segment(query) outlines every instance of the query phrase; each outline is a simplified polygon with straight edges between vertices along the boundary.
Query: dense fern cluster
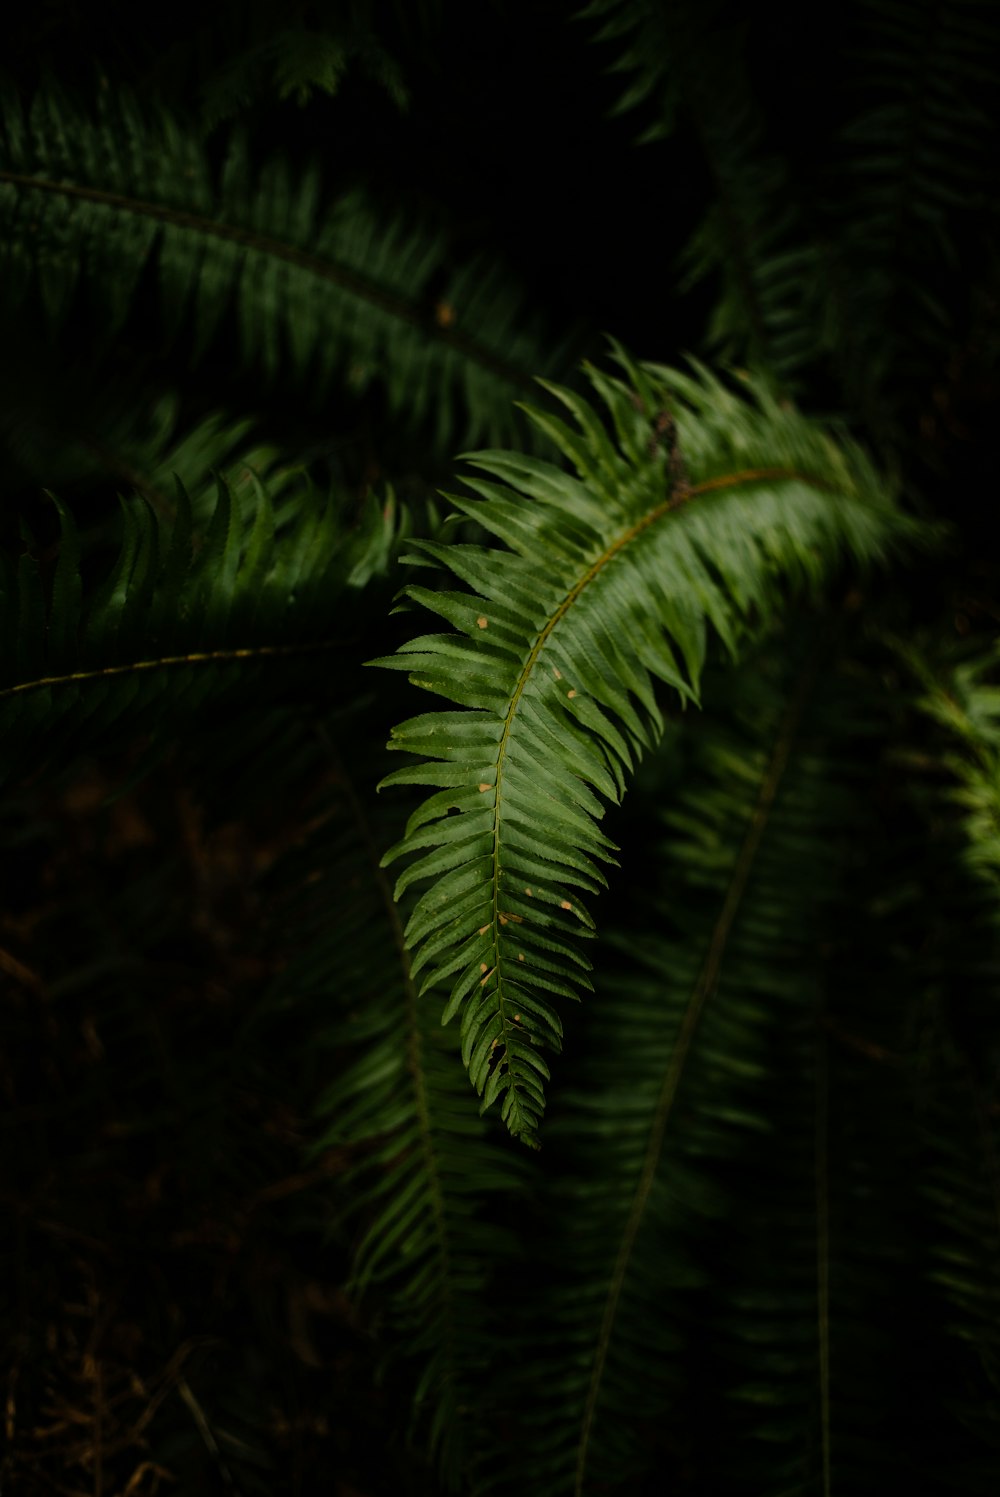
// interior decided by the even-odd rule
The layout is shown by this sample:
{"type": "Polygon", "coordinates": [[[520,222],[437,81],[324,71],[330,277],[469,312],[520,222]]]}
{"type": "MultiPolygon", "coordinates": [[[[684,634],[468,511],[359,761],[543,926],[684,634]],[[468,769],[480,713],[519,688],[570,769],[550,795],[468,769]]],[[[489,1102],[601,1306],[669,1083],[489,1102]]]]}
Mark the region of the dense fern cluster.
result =
{"type": "Polygon", "coordinates": [[[115,3],[89,20],[87,69],[71,5],[16,23],[0,97],[0,305],[9,331],[0,368],[0,807],[10,878],[0,935],[7,1033],[4,1203],[13,1214],[5,1480],[16,1490],[463,1493],[849,1493],[993,1491],[1000,1450],[1000,1030],[997,1019],[1000,851],[999,591],[977,506],[997,379],[997,184],[1000,29],[988,4],[855,3],[838,12],[836,87],[816,84],[802,23],[775,8],[749,20],[727,0],[597,0],[585,7],[335,4],[283,5],[217,6],[192,41],[115,3]]]}

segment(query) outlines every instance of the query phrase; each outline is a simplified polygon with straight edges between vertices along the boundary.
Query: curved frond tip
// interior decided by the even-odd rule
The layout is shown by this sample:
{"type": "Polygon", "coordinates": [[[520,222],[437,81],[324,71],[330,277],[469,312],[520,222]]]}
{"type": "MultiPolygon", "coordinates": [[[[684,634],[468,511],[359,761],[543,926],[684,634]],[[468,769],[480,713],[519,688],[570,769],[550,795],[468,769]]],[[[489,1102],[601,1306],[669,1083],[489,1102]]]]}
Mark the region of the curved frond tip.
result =
{"type": "Polygon", "coordinates": [[[390,746],[422,757],[382,781],[434,787],[385,861],[409,856],[395,893],[422,882],[406,933],[423,990],[448,982],[443,1023],[461,1013],[463,1059],[485,1109],[499,1099],[510,1132],[532,1143],[544,1106],[545,1050],[559,1051],[563,1026],[556,1005],[590,986],[580,939],[595,928],[585,900],[606,882],[600,865],[613,861],[614,846],[599,827],[606,803],[620,800],[637,759],[662,732],[659,685],[695,701],[710,625],[733,654],[750,624],[773,616],[787,582],[815,581],[841,552],[870,561],[906,528],[863,456],[762,392],[743,400],[699,367],[691,375],[651,365],[637,367],[619,352],[626,379],[587,369],[609,421],[575,393],[547,384],[573,421],[527,406],[527,413],[560,447],[573,471],[522,455],[490,450],[468,458],[481,475],[465,480],[475,496],[452,501],[500,541],[503,548],[418,542],[415,562],[435,561],[466,585],[465,590],[406,589],[408,596],[447,619],[453,632],[420,635],[377,664],[410,672],[411,681],[452,701],[459,709],[421,714],[394,729],[390,746]]]}

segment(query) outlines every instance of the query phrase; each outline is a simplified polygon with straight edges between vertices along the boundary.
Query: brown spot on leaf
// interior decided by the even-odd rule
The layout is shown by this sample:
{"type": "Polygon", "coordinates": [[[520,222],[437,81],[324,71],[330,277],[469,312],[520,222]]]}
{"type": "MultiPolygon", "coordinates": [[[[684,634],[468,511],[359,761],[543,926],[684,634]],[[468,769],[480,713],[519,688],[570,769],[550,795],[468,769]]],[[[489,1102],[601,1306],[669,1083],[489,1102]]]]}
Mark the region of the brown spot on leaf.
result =
{"type": "Polygon", "coordinates": [[[477,624],[480,629],[484,629],[488,627],[488,619],[484,616],[479,616],[477,619],[477,624]]]}
{"type": "Polygon", "coordinates": [[[568,901],[565,900],[561,902],[561,908],[567,910],[572,909],[572,904],[568,901]]]}
{"type": "Polygon", "coordinates": [[[573,698],[577,695],[577,691],[574,689],[570,689],[567,693],[568,698],[573,698]]]}
{"type": "Polygon", "coordinates": [[[484,962],[480,964],[480,971],[485,973],[488,969],[488,964],[484,962]]]}
{"type": "Polygon", "coordinates": [[[486,782],[481,782],[478,786],[479,792],[483,793],[491,789],[492,785],[486,782]]]}
{"type": "Polygon", "coordinates": [[[443,328],[447,328],[454,322],[455,316],[454,310],[446,301],[441,301],[436,304],[434,315],[436,323],[443,328]]]}
{"type": "Polygon", "coordinates": [[[525,961],[524,953],[518,953],[518,958],[517,956],[518,961],[523,962],[525,961]]]}

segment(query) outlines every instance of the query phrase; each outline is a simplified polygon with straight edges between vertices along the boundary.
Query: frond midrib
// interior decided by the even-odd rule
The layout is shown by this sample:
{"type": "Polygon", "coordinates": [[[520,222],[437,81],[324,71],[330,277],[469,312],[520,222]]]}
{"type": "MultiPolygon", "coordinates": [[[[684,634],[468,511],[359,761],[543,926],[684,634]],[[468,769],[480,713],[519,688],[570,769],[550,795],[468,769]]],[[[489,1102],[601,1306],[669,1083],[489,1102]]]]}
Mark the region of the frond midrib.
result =
{"type": "Polygon", "coordinates": [[[48,688],[57,688],[114,677],[190,665],[207,665],[252,659],[294,655],[344,647],[344,640],[322,640],[294,644],[249,646],[150,658],[47,677],[41,677],[0,688],[0,700],[48,688]]]}
{"type": "MultiPolygon", "coordinates": [[[[456,1365],[457,1323],[453,1292],[452,1257],[444,1203],[444,1193],[434,1145],[426,1069],[423,1063],[423,1044],[418,1019],[418,994],[402,921],[363,806],[348,775],[342,772],[345,793],[366,858],[373,873],[399,960],[404,988],[407,1026],[406,1065],[412,1081],[421,1152],[441,1266],[441,1302],[444,1325],[445,1362],[450,1380],[456,1365]]],[[[339,765],[339,756],[328,734],[319,727],[319,736],[334,762],[339,765]]]]}
{"type": "Polygon", "coordinates": [[[661,1156],[666,1129],[675,1102],[689,1051],[704,1007],[715,988],[726,949],[789,759],[804,709],[815,682],[817,661],[808,664],[779,724],[772,752],[763,774],[753,814],[710,937],[707,952],[690,995],[669,1060],[651,1124],[648,1143],[611,1277],[595,1351],[582,1422],[573,1497],[582,1497],[591,1435],[604,1371],[625,1278],[661,1156]]]}
{"type": "Polygon", "coordinates": [[[534,379],[516,366],[506,362],[467,334],[449,328],[428,317],[406,299],[394,295],[360,273],[334,261],[321,258],[283,240],[186,210],[80,184],[61,182],[0,167],[0,183],[88,202],[243,246],[255,252],[289,264],[324,281],[336,285],[460,354],[464,358],[519,388],[534,391],[534,379]]]}
{"type": "MultiPolygon", "coordinates": [[[[555,609],[536,639],[522,668],[507,710],[497,752],[492,840],[491,935],[492,957],[482,986],[495,974],[497,982],[497,1006],[501,1021],[504,1051],[507,1057],[512,1021],[507,1018],[500,955],[500,895],[501,807],[504,765],[508,744],[521,698],[531,678],[541,652],[554,630],[587,588],[622,550],[658,521],[697,497],[756,481],[796,481],[809,483],[821,490],[832,491],[833,486],[826,481],[790,468],[775,467],[742,470],[703,481],[695,485],[681,485],[664,501],[625,529],[584,572],[555,609]]],[[[511,1089],[516,1092],[517,1085],[508,1062],[511,1089]]]]}

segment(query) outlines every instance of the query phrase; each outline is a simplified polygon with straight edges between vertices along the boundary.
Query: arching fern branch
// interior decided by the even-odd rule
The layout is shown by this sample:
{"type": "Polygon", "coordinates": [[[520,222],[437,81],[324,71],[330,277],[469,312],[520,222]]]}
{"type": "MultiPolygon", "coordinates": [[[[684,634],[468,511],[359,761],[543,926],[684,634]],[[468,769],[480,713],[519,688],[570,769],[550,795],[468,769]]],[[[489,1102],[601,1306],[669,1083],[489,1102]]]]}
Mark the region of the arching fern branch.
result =
{"type": "MultiPolygon", "coordinates": [[[[793,941],[804,954],[815,942],[815,864],[822,837],[807,825],[779,805],[777,833],[771,823],[791,755],[798,752],[803,706],[816,679],[812,669],[789,688],[779,640],[771,640],[780,662],[761,661],[732,687],[728,714],[678,724],[656,798],[672,808],[659,822],[627,903],[636,929],[612,929],[597,968],[598,1000],[581,1019],[582,1058],[553,1095],[531,1237],[540,1250],[510,1333],[532,1352],[510,1360],[516,1369],[492,1395],[514,1430],[508,1462],[487,1448],[476,1492],[512,1494],[527,1485],[541,1497],[640,1489],[641,1477],[656,1461],[646,1431],[661,1429],[668,1446],[683,1439],[684,1410],[696,1387],[689,1337],[701,1309],[707,1244],[729,1227],[724,1177],[739,1170],[754,1132],[769,1132],[766,1106],[755,1092],[768,1072],[767,1037],[771,1025],[787,1021],[787,994],[780,981],[766,985],[768,943],[793,941]]],[[[669,1463],[661,1478],[671,1486],[669,1463]]]]}
{"type": "Polygon", "coordinates": [[[19,561],[0,554],[0,779],[38,763],[39,756],[56,759],[68,744],[72,756],[114,734],[123,715],[136,733],[173,721],[205,704],[222,689],[242,687],[252,696],[257,667],[265,661],[308,659],[315,674],[317,652],[330,656],[353,625],[348,597],[386,560],[385,529],[393,514],[371,498],[367,522],[348,535],[339,505],[329,496],[324,503],[306,489],[285,496],[276,512],[266,489],[250,476],[251,491],[219,481],[216,502],[202,522],[193,519],[187,493],[178,485],[176,517],[171,525],[142,499],[122,500],[123,533],[117,556],[103,580],[93,586],[94,563],[81,555],[81,538],[70,511],[57,499],[61,537],[53,566],[42,561],[28,532],[19,561]]]}
{"type": "Polygon", "coordinates": [[[500,266],[483,260],[457,267],[442,235],[430,227],[378,214],[357,191],[321,207],[321,182],[315,167],[296,178],[285,161],[275,158],[254,170],[241,135],[234,133],[220,174],[197,135],[164,112],[142,108],[125,93],[102,94],[92,116],[79,113],[54,89],[40,93],[27,113],[9,89],[0,141],[0,267],[10,307],[36,289],[52,327],[66,319],[82,284],[98,313],[102,337],[111,335],[126,322],[144,273],[154,272],[166,343],[183,331],[195,357],[205,354],[230,308],[238,321],[239,357],[269,380],[294,376],[315,396],[328,388],[334,376],[354,392],[381,387],[392,417],[411,426],[430,423],[443,453],[460,440],[508,441],[514,429],[512,403],[535,372],[559,373],[567,367],[568,347],[544,331],[500,266]]]}
{"type": "Polygon", "coordinates": [[[863,1109],[851,1105],[865,1091],[821,1026],[831,940],[845,923],[851,852],[871,812],[854,792],[858,698],[853,677],[836,673],[836,643],[799,616],[793,640],[775,633],[735,678],[717,671],[705,689],[711,710],[673,725],[668,749],[646,785],[663,808],[647,836],[642,871],[631,878],[595,973],[599,998],[580,1019],[580,1046],[553,1093],[528,1236],[538,1247],[509,1331],[512,1350],[486,1400],[499,1409],[508,1458],[487,1443],[475,1492],[508,1495],[527,1488],[543,1497],[639,1491],[655,1472],[660,1487],[739,1493],[855,1490],[865,1462],[865,1409],[888,1413],[898,1379],[893,1329],[905,1317],[894,1301],[907,1239],[864,1231],[905,1188],[893,1149],[899,1129],[885,1121],[877,1141],[868,1130],[887,1086],[884,1069],[870,1064],[863,1109]]]}
{"type": "Polygon", "coordinates": [[[785,584],[817,580],[844,551],[860,562],[875,559],[906,529],[859,451],[834,445],[827,435],[762,392],[751,402],[736,397],[703,370],[691,376],[654,366],[636,367],[620,354],[628,382],[588,371],[614,425],[613,439],[592,406],[567,391],[550,387],[575,418],[575,427],[531,407],[527,414],[550,434],[576,470],[572,476],[547,463],[504,452],[482,452],[471,461],[491,477],[466,480],[478,498],[453,501],[510,549],[424,543],[418,550],[469,585],[465,592],[409,587],[409,596],[442,616],[460,632],[419,636],[380,664],[410,672],[412,680],[464,709],[420,715],[395,729],[390,747],[430,757],[384,781],[439,787],[410,819],[406,836],[386,857],[417,855],[397,881],[397,897],[417,881],[428,883],[409,919],[406,935],[424,986],[451,982],[444,1022],[461,1012],[463,1057],[485,1108],[502,1097],[502,1115],[514,1135],[531,1142],[543,1108],[544,1048],[559,1050],[562,1024],[552,999],[573,999],[589,981],[577,938],[594,927],[582,896],[598,892],[614,847],[599,827],[604,800],[619,800],[637,757],[662,731],[656,682],[696,700],[709,624],[732,652],[751,622],[773,616],[785,584]]]}
{"type": "Polygon", "coordinates": [[[367,804],[355,766],[361,755],[343,753],[327,727],[317,731],[332,776],[317,807],[311,832],[274,872],[274,918],[292,957],[274,985],[273,1001],[318,1015],[312,1043],[338,1058],[336,1079],[326,1086],[318,1105],[321,1130],[315,1151],[347,1150],[351,1159],[342,1178],[343,1222],[354,1231],[354,1272],[350,1289],[392,1329],[388,1357],[404,1359],[417,1369],[411,1436],[428,1447],[452,1491],[473,1455],[472,1392],[489,1360],[496,1331],[491,1310],[494,1267],[517,1253],[515,1238],[489,1203],[520,1188],[525,1158],[512,1153],[503,1133],[470,1111],[454,1039],[437,1023],[438,1005],[417,995],[398,911],[379,854],[400,826],[398,811],[367,804]]]}

